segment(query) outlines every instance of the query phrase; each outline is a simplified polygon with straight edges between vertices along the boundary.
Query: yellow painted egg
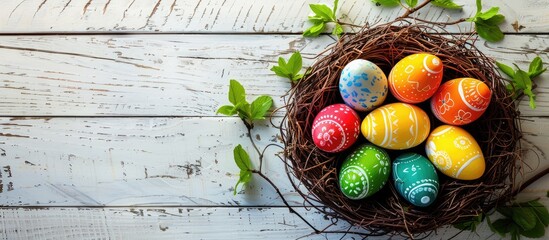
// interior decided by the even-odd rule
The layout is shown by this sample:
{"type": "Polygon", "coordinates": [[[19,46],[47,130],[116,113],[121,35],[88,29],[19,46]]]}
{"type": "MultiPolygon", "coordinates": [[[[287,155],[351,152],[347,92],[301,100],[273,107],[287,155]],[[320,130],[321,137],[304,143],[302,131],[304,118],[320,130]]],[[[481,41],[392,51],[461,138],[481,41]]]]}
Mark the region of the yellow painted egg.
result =
{"type": "Polygon", "coordinates": [[[387,149],[400,150],[411,148],[417,146],[425,140],[429,134],[430,128],[430,123],[429,118],[423,110],[416,106],[405,103],[393,103],[385,105],[374,110],[366,116],[361,125],[361,131],[367,140],[376,145],[387,149]]]}
{"type": "Polygon", "coordinates": [[[437,90],[441,83],[443,74],[443,63],[437,56],[426,53],[419,53],[410,55],[400,60],[392,69],[388,78],[389,88],[392,94],[400,101],[413,104],[422,102],[430,98],[437,90]]]}
{"type": "Polygon", "coordinates": [[[454,125],[464,125],[476,120],[485,112],[490,102],[491,94],[490,88],[483,82],[479,80],[471,78],[461,78],[448,81],[441,85],[439,89],[431,99],[431,109],[435,116],[441,121],[447,124],[454,125]]]}
{"type": "Polygon", "coordinates": [[[433,130],[426,142],[426,153],[429,159],[435,166],[439,170],[446,175],[450,177],[462,180],[472,180],[480,178],[483,174],[485,170],[485,161],[480,147],[474,138],[468,132],[461,128],[449,125],[442,125],[433,130]]]}

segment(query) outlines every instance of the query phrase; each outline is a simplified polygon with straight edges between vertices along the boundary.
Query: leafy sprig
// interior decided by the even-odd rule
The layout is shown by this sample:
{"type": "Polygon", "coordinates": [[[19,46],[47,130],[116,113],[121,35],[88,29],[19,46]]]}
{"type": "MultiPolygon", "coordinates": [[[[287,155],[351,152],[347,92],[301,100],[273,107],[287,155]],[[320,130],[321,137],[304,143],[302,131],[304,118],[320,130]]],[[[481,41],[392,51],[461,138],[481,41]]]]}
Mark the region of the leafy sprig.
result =
{"type": "MultiPolygon", "coordinates": [[[[429,2],[435,6],[448,9],[462,9],[462,6],[457,4],[452,0],[433,0],[429,2]]],[[[389,7],[395,7],[400,5],[404,7],[405,7],[402,2],[401,0],[371,0],[375,3],[382,6],[389,7]]],[[[413,8],[417,6],[418,2],[418,0],[404,0],[404,2],[409,8],[413,8]]]]}
{"type": "Polygon", "coordinates": [[[239,168],[240,170],[239,179],[234,188],[234,195],[238,194],[237,193],[237,189],[240,184],[245,184],[249,182],[251,180],[253,168],[252,167],[250,158],[248,154],[243,148],[240,144],[235,147],[233,151],[234,159],[236,164],[239,168]]]}
{"type": "Polygon", "coordinates": [[[498,219],[492,223],[488,218],[488,223],[492,231],[499,234],[504,238],[507,233],[511,234],[511,239],[520,239],[521,236],[532,238],[542,238],[545,234],[545,227],[549,226],[549,213],[546,207],[537,200],[521,203],[515,203],[509,206],[500,207],[496,208],[496,211],[502,214],[503,218],[498,219]]]}
{"type": "Polygon", "coordinates": [[[466,230],[474,232],[476,232],[477,226],[485,219],[485,215],[481,213],[481,214],[478,215],[471,218],[470,220],[454,224],[453,226],[458,229],[462,230],[466,230]]]}
{"type": "Polygon", "coordinates": [[[499,26],[506,19],[503,15],[498,13],[499,11],[499,7],[491,7],[487,12],[482,12],[482,5],[481,0],[476,0],[477,11],[475,15],[466,20],[475,24],[475,29],[479,36],[488,41],[493,42],[501,41],[505,37],[499,26]]]}
{"type": "Polygon", "coordinates": [[[287,61],[283,57],[279,57],[277,66],[273,66],[271,69],[275,74],[281,77],[288,78],[292,82],[296,82],[300,80],[304,75],[299,73],[302,68],[302,57],[299,51],[295,51],[287,61]]]}
{"type": "Polygon", "coordinates": [[[533,83],[532,79],[538,76],[548,69],[543,67],[543,63],[540,57],[538,56],[530,63],[528,72],[521,69],[514,63],[516,70],[509,66],[505,64],[500,62],[496,62],[496,64],[501,71],[506,75],[510,77],[512,80],[506,87],[508,91],[512,94],[513,99],[517,99],[522,94],[529,96],[529,104],[532,109],[536,109],[536,105],[535,101],[536,97],[532,90],[533,90],[533,83]]]}
{"type": "Polygon", "coordinates": [[[338,37],[342,35],[344,31],[342,26],[339,22],[336,16],[337,9],[339,0],[335,0],[334,3],[333,9],[324,4],[309,4],[310,8],[314,14],[314,15],[308,17],[309,21],[314,25],[309,28],[303,32],[303,36],[308,37],[315,37],[319,35],[325,31],[327,24],[331,23],[335,24],[332,34],[338,37]]]}
{"type": "Polygon", "coordinates": [[[220,107],[216,113],[231,116],[237,114],[243,120],[247,127],[253,128],[253,121],[265,119],[265,115],[271,107],[273,103],[272,97],[265,95],[260,96],[255,99],[251,104],[246,100],[246,95],[244,87],[236,80],[232,79],[230,82],[229,92],[228,97],[229,101],[233,105],[225,105],[220,107]]]}

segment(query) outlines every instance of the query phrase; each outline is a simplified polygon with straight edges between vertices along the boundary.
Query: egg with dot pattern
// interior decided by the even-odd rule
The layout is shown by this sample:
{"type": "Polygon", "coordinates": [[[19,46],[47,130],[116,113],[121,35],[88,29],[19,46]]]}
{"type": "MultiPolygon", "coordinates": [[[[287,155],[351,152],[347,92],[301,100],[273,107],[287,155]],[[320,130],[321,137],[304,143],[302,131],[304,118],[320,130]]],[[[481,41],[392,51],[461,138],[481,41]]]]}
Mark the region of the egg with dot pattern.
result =
{"type": "Polygon", "coordinates": [[[383,71],[375,64],[367,60],[361,59],[357,59],[348,63],[343,69],[340,76],[339,85],[339,91],[345,103],[357,111],[369,111],[383,103],[388,93],[387,78],[383,71]]]}
{"type": "Polygon", "coordinates": [[[466,131],[460,127],[449,125],[442,125],[433,130],[426,142],[426,152],[427,156],[437,169],[446,175],[453,178],[463,180],[472,180],[480,178],[483,174],[485,170],[485,161],[480,147],[474,138],[466,131]]]}
{"type": "Polygon", "coordinates": [[[382,189],[389,177],[390,171],[390,159],[386,151],[376,146],[369,144],[363,144],[351,153],[343,162],[339,175],[339,182],[342,193],[348,198],[355,200],[362,199],[370,196],[382,189]]]}
{"type": "Polygon", "coordinates": [[[399,156],[393,161],[392,168],[392,176],[396,190],[405,199],[415,206],[424,207],[431,205],[435,200],[438,194],[439,188],[439,182],[437,173],[434,167],[426,157],[416,153],[406,153],[399,156]]]}
{"type": "Polygon", "coordinates": [[[437,90],[441,83],[443,74],[443,63],[437,56],[426,53],[419,53],[410,55],[402,59],[393,66],[388,78],[389,88],[393,96],[402,102],[411,103],[413,104],[422,102],[430,98],[437,90]]]}
{"type": "Polygon", "coordinates": [[[362,133],[368,141],[376,145],[387,149],[396,150],[402,150],[411,148],[417,146],[425,140],[429,134],[430,128],[430,121],[428,116],[420,107],[405,103],[392,103],[380,107],[369,113],[362,122],[361,127],[362,133]]]}
{"type": "Polygon", "coordinates": [[[339,152],[344,150],[351,146],[357,140],[360,133],[360,118],[356,112],[348,106],[344,104],[334,104],[326,107],[319,112],[313,121],[312,132],[313,143],[320,149],[326,152],[339,152]]]}
{"type": "Polygon", "coordinates": [[[431,109],[434,115],[441,121],[447,124],[454,125],[464,125],[472,122],[478,119],[486,110],[490,102],[491,95],[491,91],[485,83],[479,80],[472,78],[461,78],[459,79],[453,79],[442,84],[431,100],[431,109]]]}

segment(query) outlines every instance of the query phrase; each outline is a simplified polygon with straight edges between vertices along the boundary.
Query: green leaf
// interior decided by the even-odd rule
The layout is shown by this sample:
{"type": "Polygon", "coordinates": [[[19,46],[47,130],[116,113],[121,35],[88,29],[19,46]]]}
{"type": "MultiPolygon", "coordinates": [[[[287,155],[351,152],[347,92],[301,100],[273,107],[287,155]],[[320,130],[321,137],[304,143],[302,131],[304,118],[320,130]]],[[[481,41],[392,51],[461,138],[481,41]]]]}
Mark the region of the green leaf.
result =
{"type": "Polygon", "coordinates": [[[294,82],[296,82],[302,79],[304,75],[305,74],[296,74],[291,80],[294,82]]]}
{"type": "Polygon", "coordinates": [[[257,99],[252,102],[251,107],[251,118],[254,120],[265,119],[265,115],[267,111],[272,107],[273,101],[271,97],[269,96],[264,95],[257,98],[257,99]]]}
{"type": "Polygon", "coordinates": [[[462,5],[459,5],[453,2],[453,0],[433,0],[431,3],[432,5],[443,8],[450,9],[462,9],[462,5]]]}
{"type": "Polygon", "coordinates": [[[235,114],[236,112],[236,108],[234,106],[228,105],[223,105],[225,106],[221,106],[217,111],[216,114],[222,114],[227,116],[231,116],[235,114]]]}
{"type": "MultiPolygon", "coordinates": [[[[514,80],[513,78],[516,87],[520,89],[532,89],[532,82],[530,78],[529,77],[528,73],[520,69],[516,70],[518,71],[515,71],[514,80]]],[[[516,66],[515,64],[516,68],[518,68],[517,66],[516,66]]]]}
{"type": "Polygon", "coordinates": [[[545,228],[543,224],[541,222],[537,221],[535,225],[532,229],[528,230],[519,230],[519,233],[524,236],[530,238],[540,238],[544,236],[545,234],[545,228]]]}
{"type": "Polygon", "coordinates": [[[344,31],[341,25],[337,23],[336,23],[334,28],[332,32],[332,34],[338,37],[340,37],[343,33],[344,31]]]}
{"type": "Polygon", "coordinates": [[[295,75],[299,73],[299,72],[302,68],[302,57],[300,53],[300,52],[297,51],[293,53],[289,59],[287,65],[287,70],[290,74],[291,72],[290,78],[295,75]]]}
{"type": "Polygon", "coordinates": [[[536,107],[536,102],[535,104],[536,97],[534,93],[533,93],[531,89],[524,89],[523,93],[529,97],[529,107],[530,105],[531,109],[535,109],[536,107]]]}
{"type": "Polygon", "coordinates": [[[496,64],[501,71],[508,76],[512,78],[514,78],[514,73],[515,71],[509,66],[505,64],[498,61],[496,61],[496,64]]]}
{"type": "Polygon", "coordinates": [[[504,15],[500,14],[498,14],[494,16],[493,17],[486,20],[484,20],[486,24],[493,25],[498,25],[504,22],[505,18],[504,15]]]}
{"type": "Polygon", "coordinates": [[[247,102],[242,102],[238,104],[235,107],[240,118],[245,119],[251,119],[251,107],[249,103],[247,102]]]}
{"type": "Polygon", "coordinates": [[[532,201],[530,201],[526,203],[526,205],[532,208],[536,214],[541,223],[545,226],[549,226],[549,212],[545,206],[538,201],[536,200],[532,201]]]}
{"type": "Polygon", "coordinates": [[[475,232],[478,225],[482,222],[483,216],[483,214],[480,214],[480,215],[473,217],[469,220],[455,224],[453,226],[458,229],[462,230],[466,230],[470,231],[475,232]]]}
{"type": "Polygon", "coordinates": [[[540,57],[538,55],[530,64],[528,73],[531,79],[538,76],[547,70],[547,68],[543,68],[543,63],[540,57]]]}
{"type": "Polygon", "coordinates": [[[251,162],[250,158],[248,154],[243,148],[240,144],[236,146],[233,151],[235,163],[236,163],[240,170],[251,170],[251,162]]]}
{"type": "Polygon", "coordinates": [[[482,20],[478,19],[475,22],[475,28],[480,37],[481,37],[488,41],[492,42],[496,42],[501,41],[504,37],[503,33],[497,25],[491,25],[482,20]]]}
{"type": "Polygon", "coordinates": [[[511,207],[503,206],[505,207],[500,207],[496,208],[496,212],[497,211],[503,215],[504,216],[510,218],[512,218],[513,214],[512,207],[511,207]]]}
{"type": "Polygon", "coordinates": [[[410,7],[412,8],[416,6],[418,1],[419,0],[405,0],[406,4],[410,7]]]}
{"type": "Polygon", "coordinates": [[[481,12],[477,17],[483,20],[487,20],[493,17],[498,13],[499,9],[499,7],[493,7],[488,10],[489,11],[483,12],[481,12]]]}
{"type": "Polygon", "coordinates": [[[274,66],[271,68],[271,72],[272,71],[278,76],[286,78],[290,78],[291,76],[291,74],[287,72],[287,69],[279,66],[274,66]]]}
{"type": "Polygon", "coordinates": [[[481,12],[482,8],[482,5],[481,0],[476,0],[476,4],[477,10],[476,15],[477,15],[481,12]]]}
{"type": "Polygon", "coordinates": [[[242,102],[246,102],[245,97],[245,91],[243,87],[237,80],[232,79],[230,80],[229,97],[229,101],[235,105],[242,102]]]}
{"type": "Polygon", "coordinates": [[[322,22],[315,25],[314,25],[308,29],[303,33],[303,36],[308,37],[315,37],[319,35],[324,31],[325,27],[325,26],[324,22],[322,22]]]}
{"type": "Polygon", "coordinates": [[[239,179],[234,188],[234,190],[233,194],[235,195],[237,194],[237,190],[238,186],[242,183],[243,184],[247,183],[251,180],[252,172],[248,170],[241,170],[240,173],[239,179]]]}
{"type": "Polygon", "coordinates": [[[311,9],[315,14],[321,18],[326,22],[336,21],[335,20],[335,18],[333,18],[333,14],[332,9],[330,9],[327,5],[323,4],[309,4],[309,5],[311,9]]]}
{"type": "Polygon", "coordinates": [[[530,208],[515,207],[511,209],[513,210],[513,216],[512,218],[515,223],[523,230],[527,231],[530,230],[535,227],[537,219],[536,215],[532,209],[530,208]]]}
{"type": "Polygon", "coordinates": [[[338,6],[338,4],[339,0],[334,0],[333,13],[333,18],[336,19],[337,19],[336,17],[336,13],[338,6]]]}
{"type": "Polygon", "coordinates": [[[511,232],[512,228],[514,227],[514,223],[511,219],[505,218],[501,219],[499,219],[495,221],[491,224],[493,228],[492,230],[494,231],[503,237],[506,235],[504,234],[511,232]]]}
{"type": "Polygon", "coordinates": [[[374,3],[379,4],[386,7],[394,7],[399,5],[400,4],[400,0],[372,0],[374,3]]]}

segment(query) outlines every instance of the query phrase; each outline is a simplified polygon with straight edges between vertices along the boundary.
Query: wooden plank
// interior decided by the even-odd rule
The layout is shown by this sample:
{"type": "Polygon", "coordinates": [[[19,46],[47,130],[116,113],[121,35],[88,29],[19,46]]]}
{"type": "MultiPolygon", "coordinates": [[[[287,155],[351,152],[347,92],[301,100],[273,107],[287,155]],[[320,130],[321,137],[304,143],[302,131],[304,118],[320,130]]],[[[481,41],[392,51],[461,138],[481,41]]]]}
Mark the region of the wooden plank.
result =
{"type": "MultiPolygon", "coordinates": [[[[0,32],[5,33],[100,32],[219,32],[300,33],[308,26],[307,17],[311,12],[307,4],[320,3],[333,4],[332,0],[264,0],[259,4],[250,4],[245,1],[231,0],[218,1],[206,0],[189,0],[185,1],[169,0],[113,0],[69,0],[59,1],[35,0],[31,1],[19,0],[5,0],[0,11],[0,32]]],[[[549,30],[549,18],[546,11],[549,0],[525,1],[484,0],[483,4],[485,9],[492,6],[500,6],[500,12],[507,17],[501,28],[507,32],[516,32],[512,25],[516,20],[521,27],[519,32],[544,32],[549,30]]],[[[341,1],[338,16],[344,21],[359,24],[385,22],[392,20],[404,13],[403,8],[385,8],[376,6],[370,1],[350,0],[341,1]]],[[[429,7],[419,12],[419,16],[432,21],[447,21],[472,16],[476,11],[475,1],[462,1],[455,1],[465,6],[463,11],[445,10],[434,7],[429,7]]],[[[464,23],[457,27],[449,27],[449,31],[469,31],[472,24],[464,23]]]]}
{"type": "MultiPolygon", "coordinates": [[[[238,170],[233,160],[232,150],[236,144],[241,144],[250,152],[254,166],[258,166],[257,157],[253,152],[242,123],[237,118],[54,118],[50,119],[32,118],[0,118],[0,182],[0,205],[17,206],[108,206],[153,205],[214,206],[281,206],[282,202],[270,186],[257,177],[245,191],[233,196],[233,187],[238,178],[238,170]]],[[[529,166],[535,167],[538,171],[549,167],[548,157],[549,118],[526,118],[524,122],[524,156],[529,166]]],[[[267,151],[264,168],[267,174],[279,187],[292,204],[300,205],[303,201],[293,190],[285,173],[283,163],[274,155],[280,149],[272,148],[267,151]]],[[[263,122],[251,133],[261,147],[277,142],[278,130],[263,122]]],[[[531,191],[538,196],[546,196],[548,181],[531,191]]],[[[526,168],[526,174],[530,176],[535,173],[526,168]]]]}
{"type": "MultiPolygon", "coordinates": [[[[280,98],[290,87],[288,81],[276,76],[269,70],[280,56],[288,57],[289,53],[298,50],[303,53],[305,66],[310,66],[314,62],[314,57],[335,41],[331,38],[305,39],[295,35],[236,35],[229,38],[225,35],[139,35],[117,36],[110,35],[88,36],[0,36],[0,55],[9,60],[0,63],[0,116],[203,116],[212,116],[219,106],[227,103],[228,81],[232,78],[241,80],[251,98],[265,93],[274,96],[276,106],[283,106],[280,98]]],[[[544,62],[549,62],[549,53],[546,47],[549,43],[549,35],[513,35],[496,45],[478,41],[479,48],[487,54],[508,64],[516,62],[524,69],[528,68],[528,61],[540,54],[544,62]]],[[[524,116],[549,116],[549,75],[544,73],[538,80],[538,109],[531,111],[526,100],[520,105],[524,116]]]]}
{"type": "MultiPolygon", "coordinates": [[[[0,232],[0,238],[13,240],[24,239],[42,239],[46,238],[65,239],[192,239],[298,239],[303,237],[307,239],[340,239],[345,236],[341,234],[317,235],[309,235],[313,232],[304,222],[285,208],[278,208],[264,207],[260,208],[246,207],[237,208],[233,207],[227,208],[222,207],[212,208],[190,207],[154,207],[148,208],[137,207],[133,208],[0,208],[1,227],[0,232]]],[[[499,239],[499,235],[493,235],[485,221],[477,227],[476,233],[464,232],[457,236],[461,239],[499,239]]],[[[301,207],[296,210],[316,227],[320,229],[330,225],[331,221],[325,218],[323,214],[315,211],[307,211],[301,207]]],[[[458,230],[452,227],[442,227],[426,239],[447,239],[458,234],[458,230]]],[[[349,229],[349,224],[340,220],[335,226],[331,226],[328,230],[345,230],[349,229]]],[[[360,239],[360,237],[353,235],[346,235],[344,239],[360,239]]],[[[547,198],[542,198],[541,202],[547,206],[549,202],[547,198]]],[[[370,239],[387,239],[388,236],[367,238],[370,239]]],[[[496,214],[491,216],[492,220],[498,219],[500,215],[496,214]]]]}

